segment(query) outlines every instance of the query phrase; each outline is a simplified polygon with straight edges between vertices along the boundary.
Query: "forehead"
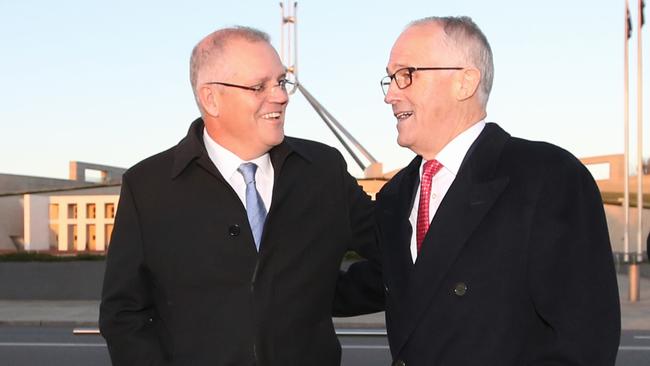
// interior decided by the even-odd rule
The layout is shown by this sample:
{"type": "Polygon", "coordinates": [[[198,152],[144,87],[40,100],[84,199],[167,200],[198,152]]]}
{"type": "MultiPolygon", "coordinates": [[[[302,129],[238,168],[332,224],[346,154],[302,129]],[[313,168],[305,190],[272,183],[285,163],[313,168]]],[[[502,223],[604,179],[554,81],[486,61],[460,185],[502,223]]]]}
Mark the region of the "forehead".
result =
{"type": "Polygon", "coordinates": [[[421,25],[411,26],[401,33],[391,50],[388,68],[393,69],[406,66],[432,67],[441,66],[437,64],[452,59],[453,55],[444,35],[444,31],[440,25],[436,24],[421,25]]]}
{"type": "Polygon", "coordinates": [[[286,72],[277,53],[273,47],[265,42],[253,42],[243,39],[234,39],[226,42],[222,56],[222,62],[223,70],[232,75],[245,75],[249,78],[274,78],[286,72]]]}

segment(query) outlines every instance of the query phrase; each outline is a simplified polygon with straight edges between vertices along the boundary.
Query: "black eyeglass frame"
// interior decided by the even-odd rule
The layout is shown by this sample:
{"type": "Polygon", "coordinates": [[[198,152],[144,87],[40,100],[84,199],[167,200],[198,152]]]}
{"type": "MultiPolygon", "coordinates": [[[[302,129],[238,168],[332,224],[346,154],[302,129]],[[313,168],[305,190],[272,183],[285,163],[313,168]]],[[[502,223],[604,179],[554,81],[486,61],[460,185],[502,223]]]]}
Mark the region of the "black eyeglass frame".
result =
{"type": "Polygon", "coordinates": [[[387,95],[388,90],[392,81],[394,80],[398,88],[402,90],[408,88],[412,83],[412,74],[417,71],[425,71],[448,70],[463,70],[465,67],[405,67],[397,70],[392,74],[384,77],[380,80],[380,84],[383,94],[387,95]],[[401,86],[397,80],[396,77],[397,74],[405,70],[409,71],[408,72],[408,84],[401,86]],[[386,87],[384,90],[384,85],[386,87]]]}
{"type": "MultiPolygon", "coordinates": [[[[229,83],[223,82],[211,81],[213,82],[206,82],[203,84],[220,85],[230,87],[238,88],[240,89],[252,91],[258,94],[262,94],[266,89],[266,85],[262,84],[255,86],[247,86],[229,83]]],[[[293,86],[295,83],[287,79],[282,79],[275,85],[270,88],[271,91],[275,86],[279,86],[283,91],[287,92],[287,85],[293,86]]]]}

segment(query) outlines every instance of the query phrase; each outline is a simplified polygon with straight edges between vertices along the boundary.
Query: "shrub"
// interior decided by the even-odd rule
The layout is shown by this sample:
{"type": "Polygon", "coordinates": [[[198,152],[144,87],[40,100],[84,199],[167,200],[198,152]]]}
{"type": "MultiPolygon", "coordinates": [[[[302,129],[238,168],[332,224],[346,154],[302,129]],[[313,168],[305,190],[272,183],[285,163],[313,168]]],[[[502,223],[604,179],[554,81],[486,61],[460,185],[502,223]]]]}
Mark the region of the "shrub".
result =
{"type": "Polygon", "coordinates": [[[58,254],[56,255],[47,253],[33,252],[17,252],[13,253],[0,254],[0,262],[58,262],[81,261],[91,261],[104,260],[106,255],[100,254],[83,253],[69,254],[58,254]]]}

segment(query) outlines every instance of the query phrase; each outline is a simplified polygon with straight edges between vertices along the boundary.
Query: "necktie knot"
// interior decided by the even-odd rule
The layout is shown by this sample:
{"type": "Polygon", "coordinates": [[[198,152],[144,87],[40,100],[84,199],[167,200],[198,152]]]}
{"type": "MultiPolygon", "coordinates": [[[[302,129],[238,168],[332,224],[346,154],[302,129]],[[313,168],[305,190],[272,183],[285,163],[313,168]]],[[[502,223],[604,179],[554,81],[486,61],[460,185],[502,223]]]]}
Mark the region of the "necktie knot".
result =
{"type": "Polygon", "coordinates": [[[244,163],[239,166],[238,170],[242,175],[246,184],[255,183],[255,174],[257,169],[257,165],[255,163],[247,162],[249,163],[244,163]]]}
{"type": "Polygon", "coordinates": [[[422,178],[423,180],[426,178],[430,179],[442,168],[442,164],[438,161],[434,159],[435,160],[430,160],[424,163],[423,168],[422,178]]]}

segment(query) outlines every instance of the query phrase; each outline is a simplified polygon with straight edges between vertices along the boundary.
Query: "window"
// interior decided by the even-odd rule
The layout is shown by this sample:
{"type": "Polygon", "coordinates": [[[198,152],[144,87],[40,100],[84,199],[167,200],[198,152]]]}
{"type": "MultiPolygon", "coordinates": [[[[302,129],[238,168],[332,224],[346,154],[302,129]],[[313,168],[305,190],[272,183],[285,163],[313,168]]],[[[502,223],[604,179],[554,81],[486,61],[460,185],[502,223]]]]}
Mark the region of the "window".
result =
{"type": "Polygon", "coordinates": [[[107,203],[105,206],[105,218],[114,218],[115,216],[115,205],[112,203],[107,203]]]}
{"type": "Polygon", "coordinates": [[[96,206],[94,203],[90,203],[86,205],[86,218],[87,218],[91,219],[96,218],[96,206]]]}
{"type": "Polygon", "coordinates": [[[113,224],[106,224],[105,227],[105,243],[106,249],[109,245],[111,240],[113,228],[113,224]]]}
{"type": "Polygon", "coordinates": [[[50,249],[56,250],[58,247],[58,240],[59,234],[58,236],[59,226],[56,224],[50,224],[49,227],[49,243],[50,249]]]}
{"type": "Polygon", "coordinates": [[[75,204],[68,204],[68,218],[72,219],[76,219],[77,217],[77,205],[75,204]]]}
{"type": "Polygon", "coordinates": [[[91,251],[97,250],[96,239],[96,228],[94,224],[87,225],[86,247],[89,250],[93,250],[91,251]]]}

